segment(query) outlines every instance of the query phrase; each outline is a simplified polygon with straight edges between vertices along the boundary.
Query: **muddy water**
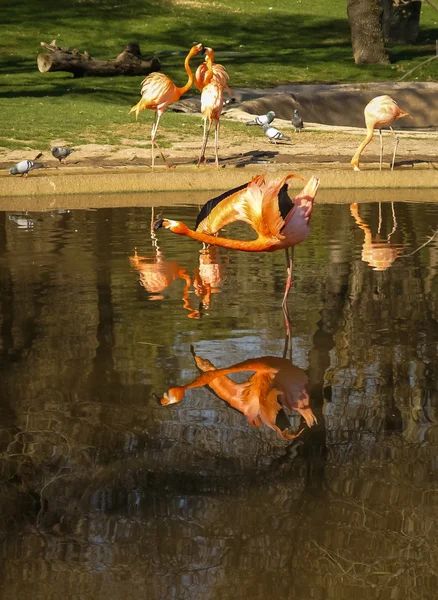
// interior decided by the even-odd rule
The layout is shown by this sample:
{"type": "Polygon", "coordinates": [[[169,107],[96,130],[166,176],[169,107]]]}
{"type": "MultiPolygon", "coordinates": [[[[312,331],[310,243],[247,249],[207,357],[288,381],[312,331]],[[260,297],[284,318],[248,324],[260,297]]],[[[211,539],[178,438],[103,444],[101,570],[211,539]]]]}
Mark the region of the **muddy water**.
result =
{"type": "MultiPolygon", "coordinates": [[[[265,599],[436,598],[438,572],[437,353],[438,335],[438,242],[430,237],[438,227],[438,206],[430,204],[367,203],[358,205],[316,205],[310,238],[295,250],[294,283],[289,302],[292,347],[284,359],[286,326],[280,306],[285,282],[284,253],[252,255],[222,250],[206,252],[195,242],[161,230],[150,238],[151,207],[0,214],[0,393],[0,533],[2,598],[265,599]],[[177,405],[162,406],[159,401],[170,390],[194,382],[177,405]],[[289,398],[289,409],[268,410],[271,387],[289,398]],[[234,368],[217,376],[213,369],[234,368]]],[[[197,207],[180,205],[165,209],[165,214],[194,224],[197,207]]],[[[246,235],[244,228],[229,228],[227,234],[246,235]]]]}

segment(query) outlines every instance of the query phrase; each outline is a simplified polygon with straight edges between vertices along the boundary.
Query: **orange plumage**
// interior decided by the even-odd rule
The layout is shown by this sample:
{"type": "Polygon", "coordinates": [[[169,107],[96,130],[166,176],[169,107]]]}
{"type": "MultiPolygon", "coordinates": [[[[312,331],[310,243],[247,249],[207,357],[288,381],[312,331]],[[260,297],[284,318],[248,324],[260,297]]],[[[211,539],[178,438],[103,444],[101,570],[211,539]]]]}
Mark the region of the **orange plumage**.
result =
{"type": "Polygon", "coordinates": [[[223,65],[214,63],[214,53],[213,49],[206,47],[204,51],[206,55],[205,62],[201,63],[198,67],[195,74],[194,81],[196,86],[201,92],[207,83],[211,80],[220,85],[231,97],[231,92],[228,86],[227,80],[230,78],[223,65]],[[209,75],[209,69],[208,62],[211,62],[211,75],[209,75]]]}
{"type": "Polygon", "coordinates": [[[293,439],[303,431],[296,434],[288,434],[280,430],[276,423],[278,413],[284,408],[297,411],[303,416],[309,428],[318,422],[311,408],[308,390],[308,378],[304,371],[284,358],[268,356],[247,360],[236,364],[228,368],[218,369],[208,360],[196,355],[192,350],[196,364],[203,373],[188,385],[170,388],[168,392],[164,394],[161,400],[162,405],[174,404],[181,401],[186,390],[208,385],[217,395],[231,406],[245,415],[249,424],[261,427],[263,423],[278,433],[285,439],[293,439]],[[240,383],[236,383],[227,376],[233,373],[244,373],[253,372],[247,381],[240,383]]]}
{"type": "Polygon", "coordinates": [[[158,128],[160,118],[168,105],[179,100],[180,97],[189,90],[193,83],[193,74],[190,68],[190,61],[192,57],[202,51],[202,44],[198,44],[193,46],[186,57],[184,65],[189,79],[184,87],[177,87],[170,78],[162,73],[152,73],[145,78],[142,82],[141,94],[142,96],[140,100],[136,105],[132,107],[128,114],[135,112],[137,120],[141,111],[145,109],[150,109],[155,111],[155,118],[151,133],[152,151],[152,167],[154,167],[154,145],[157,146],[166,165],[169,166],[155,139],[158,128]]]}
{"type": "Polygon", "coordinates": [[[198,88],[202,90],[201,97],[201,112],[203,117],[204,123],[203,139],[200,156],[198,162],[198,167],[203,161],[205,164],[205,151],[212,123],[215,122],[215,163],[217,168],[219,167],[218,152],[220,119],[224,102],[223,93],[225,88],[230,93],[227,83],[228,76],[222,65],[213,65],[214,53],[211,48],[205,48],[206,60],[198,69],[195,77],[195,81],[198,88]]]}
{"type": "Polygon", "coordinates": [[[309,224],[315,196],[319,186],[319,179],[313,176],[307,183],[301,192],[291,199],[287,193],[290,179],[300,177],[294,174],[290,174],[282,178],[278,178],[266,183],[263,175],[255,176],[252,181],[208,201],[199,213],[195,230],[189,229],[185,224],[175,220],[163,219],[156,221],[154,228],[165,227],[178,234],[187,236],[204,243],[247,252],[271,251],[285,249],[289,263],[287,284],[283,301],[284,306],[291,285],[292,265],[288,250],[306,239],[310,233],[309,224]],[[243,221],[252,227],[258,236],[255,240],[235,240],[214,235],[224,226],[235,221],[243,221]]]}

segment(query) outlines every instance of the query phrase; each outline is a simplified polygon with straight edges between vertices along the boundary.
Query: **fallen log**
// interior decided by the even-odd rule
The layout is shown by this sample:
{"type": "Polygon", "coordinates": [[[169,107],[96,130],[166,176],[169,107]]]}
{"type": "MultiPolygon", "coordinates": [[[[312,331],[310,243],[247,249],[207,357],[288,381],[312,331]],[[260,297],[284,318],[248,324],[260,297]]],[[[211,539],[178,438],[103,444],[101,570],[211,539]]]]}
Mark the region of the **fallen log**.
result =
{"type": "Polygon", "coordinates": [[[75,77],[94,76],[104,76],[127,75],[145,76],[152,72],[160,70],[161,65],[159,59],[155,57],[143,59],[141,55],[139,43],[130,43],[126,45],[115,59],[105,60],[93,59],[86,51],[81,53],[76,49],[63,48],[56,45],[56,39],[49,44],[41,41],[41,46],[48,50],[38,55],[37,62],[39,71],[43,73],[48,72],[62,71],[71,72],[75,77]]]}

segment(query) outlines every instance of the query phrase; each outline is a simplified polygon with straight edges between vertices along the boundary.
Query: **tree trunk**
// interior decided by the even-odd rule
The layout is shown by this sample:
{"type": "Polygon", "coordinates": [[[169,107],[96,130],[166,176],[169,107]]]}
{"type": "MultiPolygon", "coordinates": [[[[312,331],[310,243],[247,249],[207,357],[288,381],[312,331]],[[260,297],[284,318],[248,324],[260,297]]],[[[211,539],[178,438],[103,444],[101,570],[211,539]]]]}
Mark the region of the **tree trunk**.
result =
{"type": "Polygon", "coordinates": [[[381,4],[383,8],[383,18],[382,22],[383,28],[383,32],[385,40],[393,42],[399,42],[407,44],[411,44],[415,43],[418,35],[421,10],[421,1],[414,1],[406,5],[395,6],[393,0],[381,0],[381,4]]]}
{"type": "Polygon", "coordinates": [[[380,22],[380,18],[382,11],[378,0],[347,0],[347,13],[350,26],[353,52],[354,59],[356,64],[387,64],[389,61],[384,45],[383,35],[380,22]]]}
{"type": "Polygon", "coordinates": [[[109,60],[96,60],[89,56],[87,52],[80,53],[76,48],[71,51],[67,48],[61,48],[56,46],[56,39],[49,44],[41,41],[41,45],[49,51],[39,54],[37,60],[39,72],[44,72],[65,71],[73,73],[74,77],[84,77],[85,75],[100,76],[130,75],[145,76],[152,72],[160,70],[160,62],[158,58],[153,57],[143,61],[140,52],[140,46],[136,43],[131,43],[124,47],[121,53],[117,58],[109,60]]]}

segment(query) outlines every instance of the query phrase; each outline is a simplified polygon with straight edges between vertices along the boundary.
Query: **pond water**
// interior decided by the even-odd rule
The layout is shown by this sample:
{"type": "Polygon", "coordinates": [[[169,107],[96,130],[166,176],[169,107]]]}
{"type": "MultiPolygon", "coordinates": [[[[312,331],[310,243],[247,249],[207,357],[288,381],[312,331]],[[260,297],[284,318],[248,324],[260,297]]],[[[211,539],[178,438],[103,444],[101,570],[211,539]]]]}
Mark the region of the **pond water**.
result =
{"type": "MultiPolygon", "coordinates": [[[[0,531],[2,598],[229,599],[435,599],[438,582],[438,455],[437,450],[438,238],[430,238],[438,227],[438,204],[384,203],[315,204],[309,239],[295,249],[294,276],[289,306],[292,343],[284,359],[286,329],[281,304],[286,276],[284,253],[250,254],[215,249],[203,250],[198,243],[162,229],[150,236],[151,207],[140,207],[25,213],[0,212],[0,350],[1,354],[0,451],[0,531]],[[277,388],[290,391],[295,409],[272,416],[267,409],[269,373],[275,373],[277,388]],[[196,381],[178,404],[162,406],[159,401],[169,389],[196,381]],[[252,394],[250,415],[241,413],[243,389],[252,394]],[[234,366],[234,370],[208,380],[210,370],[234,366]]],[[[181,205],[165,208],[164,214],[193,225],[198,207],[181,205]]],[[[232,226],[226,235],[247,236],[246,228],[232,226]]]]}

